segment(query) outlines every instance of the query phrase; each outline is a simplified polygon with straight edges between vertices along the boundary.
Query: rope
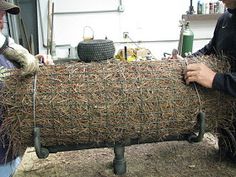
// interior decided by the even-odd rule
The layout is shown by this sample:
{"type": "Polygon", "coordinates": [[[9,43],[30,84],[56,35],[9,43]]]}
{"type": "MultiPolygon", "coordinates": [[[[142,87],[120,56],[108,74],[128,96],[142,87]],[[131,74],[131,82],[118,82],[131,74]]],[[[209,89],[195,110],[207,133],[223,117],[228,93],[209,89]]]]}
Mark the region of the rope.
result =
{"type": "Polygon", "coordinates": [[[33,105],[33,115],[34,123],[34,127],[36,127],[36,93],[37,89],[36,91],[37,79],[37,74],[34,75],[33,88],[33,101],[32,99],[33,105]]]}

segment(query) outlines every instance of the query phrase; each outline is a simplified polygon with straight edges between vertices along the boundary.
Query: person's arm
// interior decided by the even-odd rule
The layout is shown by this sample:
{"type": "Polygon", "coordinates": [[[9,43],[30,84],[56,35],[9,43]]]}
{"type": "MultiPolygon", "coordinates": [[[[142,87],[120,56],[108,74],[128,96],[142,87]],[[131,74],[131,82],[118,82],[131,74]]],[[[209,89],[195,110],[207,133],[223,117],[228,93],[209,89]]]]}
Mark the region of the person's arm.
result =
{"type": "Polygon", "coordinates": [[[4,49],[3,53],[2,54],[9,60],[19,63],[22,68],[22,75],[24,76],[33,74],[38,71],[39,67],[39,60],[42,60],[44,65],[53,64],[53,62],[51,58],[50,58],[46,55],[39,55],[33,56],[33,55],[29,53],[29,51],[22,46],[18,44],[16,44],[12,38],[9,38],[8,47],[4,49]]]}
{"type": "Polygon", "coordinates": [[[191,55],[194,57],[206,55],[214,54],[215,53],[213,45],[214,41],[214,36],[209,43],[202,48],[196,52],[191,55]]]}
{"type": "Polygon", "coordinates": [[[54,65],[54,63],[50,55],[42,54],[38,54],[34,56],[33,55],[29,53],[29,51],[22,46],[18,44],[16,44],[12,38],[9,38],[9,46],[17,50],[20,50],[21,51],[30,58],[33,59],[32,56],[35,57],[34,60],[36,57],[36,60],[40,60],[40,62],[41,62],[45,65],[54,65]]]}
{"type": "Polygon", "coordinates": [[[207,88],[212,88],[219,91],[224,92],[233,96],[236,97],[236,74],[235,72],[229,73],[217,73],[213,71],[205,65],[202,63],[199,63],[195,64],[189,64],[187,67],[187,69],[185,77],[186,83],[188,84],[192,82],[195,82],[207,88]]]}
{"type": "Polygon", "coordinates": [[[215,47],[214,47],[216,44],[218,34],[220,29],[222,25],[221,26],[223,19],[223,14],[218,20],[215,28],[214,31],[212,39],[209,42],[209,43],[204,46],[204,47],[192,54],[193,57],[201,56],[206,55],[216,54],[215,47]]]}
{"type": "Polygon", "coordinates": [[[188,84],[192,82],[195,82],[207,88],[212,88],[214,78],[216,74],[215,72],[214,72],[204,64],[202,63],[196,63],[194,64],[189,64],[187,67],[186,73],[185,76],[186,84],[188,84]]]}
{"type": "Polygon", "coordinates": [[[212,89],[213,87],[214,89],[228,93],[233,96],[236,97],[236,73],[234,72],[230,73],[216,73],[216,74],[213,81],[212,85],[212,89]]]}

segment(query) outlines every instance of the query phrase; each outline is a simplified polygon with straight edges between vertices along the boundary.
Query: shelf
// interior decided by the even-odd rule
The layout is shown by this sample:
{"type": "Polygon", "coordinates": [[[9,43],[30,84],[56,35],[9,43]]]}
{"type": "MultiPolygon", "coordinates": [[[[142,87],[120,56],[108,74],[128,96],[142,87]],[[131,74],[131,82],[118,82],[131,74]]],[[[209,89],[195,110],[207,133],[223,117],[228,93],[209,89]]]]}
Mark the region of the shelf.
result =
{"type": "Polygon", "coordinates": [[[183,16],[182,14],[182,19],[186,20],[187,21],[195,21],[200,20],[198,21],[203,20],[216,20],[223,14],[184,14],[183,16]]]}

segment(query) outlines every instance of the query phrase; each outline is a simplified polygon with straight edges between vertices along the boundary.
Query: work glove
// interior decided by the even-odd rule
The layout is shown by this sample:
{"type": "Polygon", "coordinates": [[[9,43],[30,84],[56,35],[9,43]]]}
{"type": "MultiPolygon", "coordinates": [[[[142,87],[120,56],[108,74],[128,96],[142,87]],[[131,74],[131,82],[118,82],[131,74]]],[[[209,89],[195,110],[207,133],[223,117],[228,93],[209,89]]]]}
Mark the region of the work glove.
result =
{"type": "Polygon", "coordinates": [[[27,50],[23,49],[16,49],[9,47],[3,51],[3,54],[8,60],[13,61],[18,63],[22,69],[21,74],[22,76],[26,76],[35,74],[39,69],[39,62],[37,58],[29,53],[27,50]]]}
{"type": "Polygon", "coordinates": [[[51,55],[42,54],[38,54],[34,56],[38,59],[38,60],[40,64],[38,65],[55,65],[53,60],[51,56],[51,55]]]}
{"type": "Polygon", "coordinates": [[[175,59],[180,60],[184,60],[184,59],[180,54],[179,56],[179,51],[177,49],[173,49],[171,55],[168,59],[175,59]]]}

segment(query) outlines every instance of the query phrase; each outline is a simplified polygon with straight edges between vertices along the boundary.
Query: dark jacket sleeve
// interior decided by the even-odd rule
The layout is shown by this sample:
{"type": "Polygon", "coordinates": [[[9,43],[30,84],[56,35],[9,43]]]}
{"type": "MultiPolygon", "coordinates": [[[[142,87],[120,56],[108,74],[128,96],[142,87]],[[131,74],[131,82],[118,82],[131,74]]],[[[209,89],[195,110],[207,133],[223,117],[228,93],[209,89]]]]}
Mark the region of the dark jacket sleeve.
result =
{"type": "Polygon", "coordinates": [[[201,49],[196,52],[192,54],[192,56],[197,57],[198,56],[209,55],[214,53],[214,48],[212,44],[214,41],[214,40],[213,38],[210,42],[201,49]]]}
{"type": "Polygon", "coordinates": [[[217,55],[222,53],[226,54],[226,56],[231,58],[231,72],[225,73],[216,73],[214,80],[212,85],[213,89],[220,90],[218,91],[224,92],[233,96],[236,97],[236,74],[235,61],[236,57],[235,54],[235,50],[233,47],[235,43],[234,36],[235,33],[232,33],[232,30],[234,30],[234,22],[229,18],[230,14],[226,12],[218,19],[214,32],[213,36],[210,42],[201,49],[191,55],[195,56],[210,55],[212,55],[210,54],[217,55]],[[229,28],[226,29],[222,31],[222,28],[224,24],[228,24],[229,28]]]}
{"type": "Polygon", "coordinates": [[[221,25],[223,16],[219,18],[217,22],[216,27],[215,27],[212,39],[209,42],[209,43],[204,46],[204,47],[192,54],[192,56],[196,57],[199,56],[214,54],[216,54],[216,52],[215,48],[218,32],[221,25]]]}
{"type": "Polygon", "coordinates": [[[225,92],[235,97],[236,97],[236,73],[234,72],[232,73],[216,73],[216,74],[213,81],[213,86],[212,84],[213,89],[214,89],[225,92]]]}

